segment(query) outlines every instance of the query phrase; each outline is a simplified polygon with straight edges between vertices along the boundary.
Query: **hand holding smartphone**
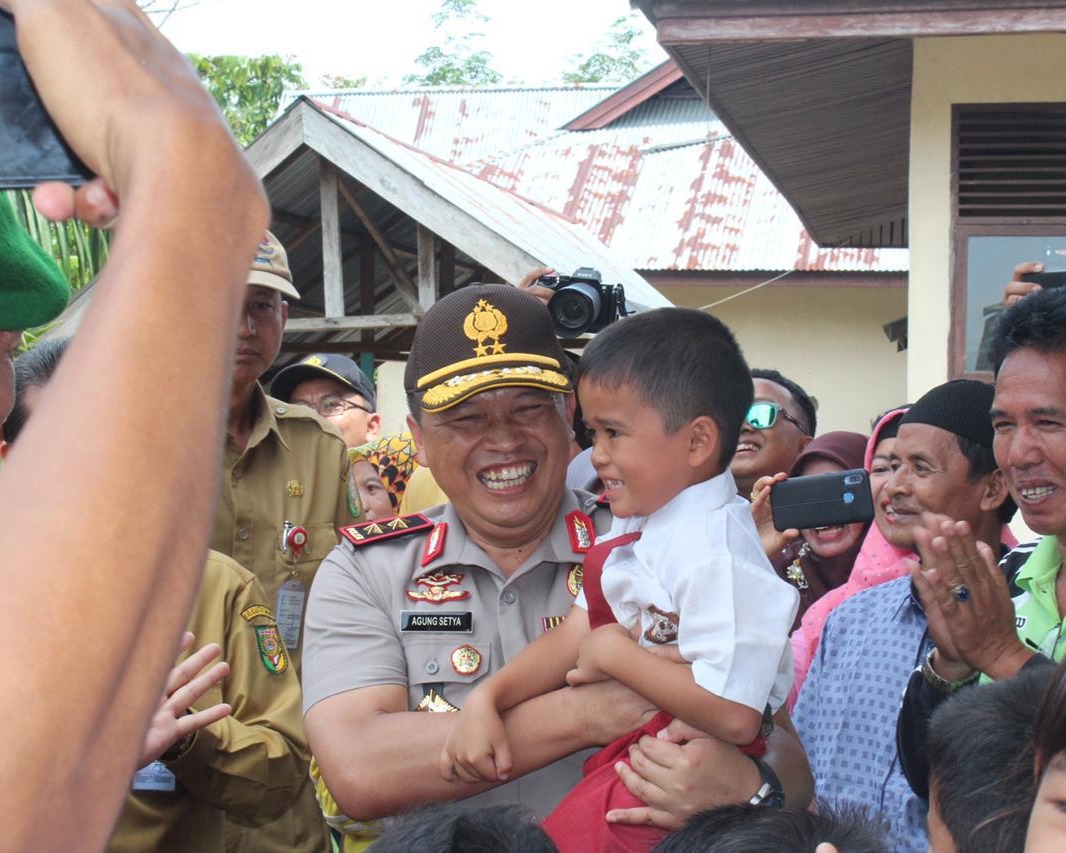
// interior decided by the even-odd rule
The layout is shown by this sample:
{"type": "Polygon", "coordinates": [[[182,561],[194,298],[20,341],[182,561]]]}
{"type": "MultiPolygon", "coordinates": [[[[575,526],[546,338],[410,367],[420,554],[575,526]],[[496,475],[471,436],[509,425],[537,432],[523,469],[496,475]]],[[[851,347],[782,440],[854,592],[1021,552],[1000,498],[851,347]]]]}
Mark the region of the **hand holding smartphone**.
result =
{"type": "Polygon", "coordinates": [[[770,497],[775,530],[804,529],[871,521],[874,513],[868,473],[862,468],[786,479],[774,485],[770,497]]]}

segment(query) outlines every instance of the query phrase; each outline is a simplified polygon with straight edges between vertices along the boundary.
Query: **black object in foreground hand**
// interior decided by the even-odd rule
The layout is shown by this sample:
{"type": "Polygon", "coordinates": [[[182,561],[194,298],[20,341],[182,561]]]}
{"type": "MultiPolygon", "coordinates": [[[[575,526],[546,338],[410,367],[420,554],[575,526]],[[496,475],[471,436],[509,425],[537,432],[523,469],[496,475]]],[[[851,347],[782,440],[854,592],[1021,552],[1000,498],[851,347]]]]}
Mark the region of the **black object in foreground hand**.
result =
{"type": "Polygon", "coordinates": [[[92,175],[66,144],[45,109],[33,86],[18,52],[13,17],[0,11],[0,189],[30,188],[44,181],[60,181],[71,184],[82,184],[92,175]]]}

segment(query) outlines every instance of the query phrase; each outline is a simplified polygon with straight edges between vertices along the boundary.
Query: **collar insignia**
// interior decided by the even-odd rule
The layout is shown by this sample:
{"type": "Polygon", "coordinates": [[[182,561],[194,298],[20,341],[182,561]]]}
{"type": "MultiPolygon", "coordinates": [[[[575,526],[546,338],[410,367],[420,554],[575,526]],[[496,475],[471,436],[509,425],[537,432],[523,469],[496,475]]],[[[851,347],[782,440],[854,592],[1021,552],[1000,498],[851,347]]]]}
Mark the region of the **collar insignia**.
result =
{"type": "Polygon", "coordinates": [[[434,527],[432,532],[427,540],[424,547],[421,562],[422,567],[428,566],[431,562],[439,557],[443,551],[447,532],[447,522],[438,522],[434,527]]]}
{"type": "Polygon", "coordinates": [[[422,589],[416,590],[407,590],[406,595],[410,600],[434,603],[442,603],[467,599],[472,594],[467,590],[449,589],[449,587],[462,583],[465,574],[459,573],[447,573],[442,570],[438,570],[432,573],[416,578],[415,583],[422,589]]]}
{"type": "Polygon", "coordinates": [[[302,497],[304,494],[304,488],[298,480],[293,479],[286,482],[286,489],[287,495],[291,497],[302,497]]]}
{"type": "Polygon", "coordinates": [[[596,538],[595,529],[589,516],[578,510],[574,510],[566,516],[567,527],[573,553],[585,554],[594,543],[596,538]]]}

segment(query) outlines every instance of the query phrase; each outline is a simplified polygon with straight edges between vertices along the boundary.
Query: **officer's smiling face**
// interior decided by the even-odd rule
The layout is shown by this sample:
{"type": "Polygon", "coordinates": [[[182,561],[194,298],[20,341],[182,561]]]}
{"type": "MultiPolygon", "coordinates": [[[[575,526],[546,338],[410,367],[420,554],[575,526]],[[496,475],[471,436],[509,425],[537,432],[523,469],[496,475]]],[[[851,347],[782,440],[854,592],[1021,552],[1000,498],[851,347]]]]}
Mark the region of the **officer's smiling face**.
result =
{"type": "Polygon", "coordinates": [[[443,412],[422,414],[421,423],[408,419],[416,443],[440,488],[446,493],[475,541],[493,548],[515,548],[538,543],[552,527],[563,494],[570,447],[570,422],[572,397],[531,388],[504,388],[480,393],[443,412]]]}

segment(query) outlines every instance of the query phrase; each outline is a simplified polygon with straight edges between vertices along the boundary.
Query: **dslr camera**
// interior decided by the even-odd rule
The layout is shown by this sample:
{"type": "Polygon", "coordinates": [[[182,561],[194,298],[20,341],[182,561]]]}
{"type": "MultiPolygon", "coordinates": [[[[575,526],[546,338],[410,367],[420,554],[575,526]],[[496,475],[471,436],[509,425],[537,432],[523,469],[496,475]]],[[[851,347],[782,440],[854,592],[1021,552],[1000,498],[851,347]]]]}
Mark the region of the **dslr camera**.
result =
{"type": "Polygon", "coordinates": [[[583,267],[576,270],[571,276],[549,275],[539,277],[535,283],[555,291],[549,302],[548,307],[557,336],[564,339],[576,338],[587,332],[596,332],[629,313],[626,308],[624,289],[621,284],[603,284],[601,274],[593,268],[583,267]]]}

